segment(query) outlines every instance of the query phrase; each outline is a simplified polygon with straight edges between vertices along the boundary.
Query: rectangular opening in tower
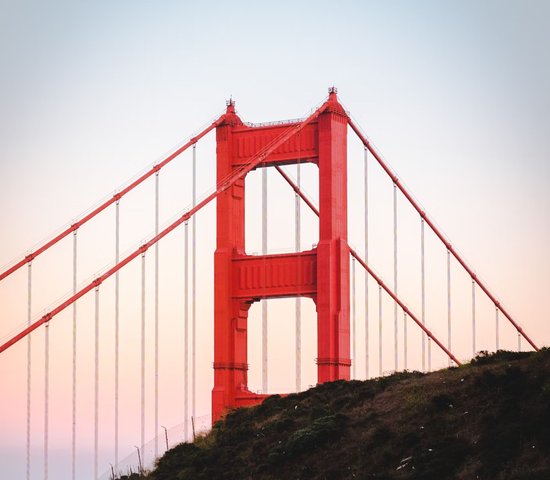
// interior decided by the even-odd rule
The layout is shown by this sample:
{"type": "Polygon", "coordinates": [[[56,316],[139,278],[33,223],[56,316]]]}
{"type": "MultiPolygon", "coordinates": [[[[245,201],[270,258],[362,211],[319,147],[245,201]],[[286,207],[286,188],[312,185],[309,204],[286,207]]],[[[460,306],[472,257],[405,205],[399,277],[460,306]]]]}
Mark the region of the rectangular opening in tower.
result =
{"type": "MultiPolygon", "coordinates": [[[[266,181],[267,200],[265,210],[267,221],[267,238],[266,253],[286,253],[309,250],[317,244],[319,237],[319,225],[318,218],[304,202],[296,195],[294,191],[277,170],[273,167],[255,169],[247,175],[245,186],[245,250],[248,255],[259,255],[264,253],[263,234],[263,213],[264,207],[262,198],[263,190],[262,184],[266,181]],[[295,235],[298,229],[299,235],[295,235]],[[263,175],[267,177],[264,181],[263,175]]],[[[289,165],[281,167],[296,185],[299,177],[302,190],[314,204],[318,206],[318,167],[311,163],[305,163],[298,165],[289,165]]]]}
{"type": "Polygon", "coordinates": [[[315,362],[317,355],[317,317],[314,303],[311,299],[302,297],[300,301],[300,347],[296,346],[296,298],[290,298],[262,300],[254,303],[249,310],[248,323],[248,382],[250,390],[257,393],[263,393],[262,311],[262,303],[267,303],[267,393],[291,393],[296,391],[296,367],[297,357],[300,365],[300,392],[317,384],[317,366],[315,362]]]}

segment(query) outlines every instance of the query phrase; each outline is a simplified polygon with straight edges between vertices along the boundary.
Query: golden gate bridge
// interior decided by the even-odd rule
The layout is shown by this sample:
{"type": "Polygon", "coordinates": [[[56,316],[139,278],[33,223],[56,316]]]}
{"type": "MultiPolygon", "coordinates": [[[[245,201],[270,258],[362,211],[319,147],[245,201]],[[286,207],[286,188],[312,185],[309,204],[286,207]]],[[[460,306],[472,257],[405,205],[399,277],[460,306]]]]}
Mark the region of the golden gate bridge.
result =
{"type": "Polygon", "coordinates": [[[160,391],[163,313],[161,294],[159,247],[178,230],[183,230],[183,278],[177,294],[183,303],[181,350],[166,368],[182,363],[183,389],[181,431],[176,441],[190,440],[195,433],[197,388],[197,320],[213,326],[213,357],[207,367],[213,366],[210,424],[232,408],[257,404],[272,392],[268,387],[268,299],[294,298],[294,390],[303,390],[302,365],[303,328],[306,321],[302,300],[307,297],[315,304],[317,382],[373,376],[410,368],[418,355],[423,372],[433,369],[432,353],[439,350],[449,366],[458,366],[465,357],[455,353],[455,344],[469,342],[472,356],[480,350],[499,350],[504,330],[516,332],[518,350],[523,338],[531,349],[539,349],[488,285],[479,277],[379,153],[338,98],[336,88],[331,87],[327,98],[303,119],[252,125],[239,118],[233,99],[227,102],[225,112],[169,155],[47,241],[0,272],[0,288],[19,274],[20,298],[26,297],[26,324],[0,339],[0,362],[15,362],[9,368],[26,377],[26,385],[17,398],[26,405],[26,458],[20,469],[29,478],[49,475],[50,408],[51,384],[51,327],[57,322],[71,324],[70,342],[64,344],[62,362],[71,366],[69,406],[71,455],[66,459],[66,471],[77,479],[77,446],[85,431],[93,436],[93,478],[113,476],[129,467],[121,464],[120,452],[136,452],[140,469],[169,447],[168,429],[160,423],[160,391]],[[33,292],[41,288],[32,276],[37,264],[62,243],[71,250],[69,294],[36,317],[33,292]],[[389,278],[379,273],[372,252],[372,170],[376,168],[385,175],[391,191],[391,271],[389,278]],[[294,198],[294,233],[294,250],[277,253],[268,251],[268,170],[279,177],[294,198]],[[140,433],[135,446],[121,443],[121,392],[127,387],[128,372],[122,367],[121,346],[128,337],[139,341],[140,433]],[[154,233],[134,249],[121,251],[121,205],[148,182],[154,185],[154,233]],[[112,264],[86,282],[79,277],[81,232],[93,238],[94,234],[82,228],[108,212],[114,213],[112,264]],[[192,152],[187,188],[191,198],[190,206],[162,227],[160,223],[160,176],[188,150],[192,152]],[[206,297],[197,295],[198,249],[205,241],[197,231],[197,215],[216,201],[216,246],[209,254],[214,263],[213,280],[206,297]],[[400,254],[400,202],[408,207],[418,222],[419,263],[415,266],[420,298],[411,299],[409,289],[403,286],[411,276],[400,254]],[[246,178],[254,172],[261,172],[261,253],[248,253],[245,239],[249,226],[246,221],[246,178]],[[427,303],[436,295],[427,290],[426,233],[438,241],[445,268],[442,306],[437,316],[428,315],[427,303]],[[249,358],[248,317],[252,304],[261,304],[261,392],[249,388],[249,358]],[[121,274],[132,265],[138,278],[139,330],[135,321],[130,334],[121,329],[121,274]],[[216,179],[211,190],[199,197],[197,190],[197,146],[213,131],[216,136],[216,179]],[[81,376],[79,345],[88,341],[93,351],[93,377],[93,414],[88,419],[78,414],[78,387],[81,376]],[[37,405],[41,402],[42,466],[36,470],[31,447],[37,405]],[[315,244],[303,251],[303,216],[318,217],[318,237],[315,244]],[[107,407],[112,421],[112,449],[105,463],[100,439],[107,407]],[[318,172],[317,195],[308,195],[302,185],[302,173],[313,165],[318,172]],[[348,134],[362,147],[362,159],[353,164],[348,163],[348,134]],[[41,335],[41,391],[36,392],[36,355],[32,352],[41,335]],[[351,246],[348,236],[349,225],[361,228],[361,247],[351,246]],[[210,316],[198,318],[199,301],[214,304],[210,316]],[[362,194],[349,197],[348,181],[362,181],[362,194]],[[100,394],[106,382],[113,383],[109,406],[100,394]],[[109,309],[108,353],[101,324],[109,309]],[[79,325],[85,321],[93,325],[88,339],[79,334],[79,325]],[[348,203],[361,207],[361,218],[350,217],[348,203]],[[102,362],[112,368],[112,378],[101,379],[102,362]],[[147,425],[153,426],[152,451],[147,451],[147,425]],[[463,284],[468,283],[468,299],[461,288],[459,300],[455,281],[463,284]],[[456,314],[457,304],[469,303],[470,311],[456,314]],[[478,332],[491,324],[492,340],[478,332]],[[493,313],[490,320],[480,302],[491,305],[493,313]],[[109,289],[110,300],[103,302],[104,289],[109,289]],[[363,377],[358,374],[358,364],[365,370],[363,377]],[[295,177],[290,172],[289,165],[295,165],[295,177]],[[152,382],[152,402],[147,401],[152,382]],[[383,351],[392,353],[389,362],[383,351]],[[152,329],[152,341],[145,334],[152,329]],[[8,357],[15,350],[19,356],[8,357]]]}

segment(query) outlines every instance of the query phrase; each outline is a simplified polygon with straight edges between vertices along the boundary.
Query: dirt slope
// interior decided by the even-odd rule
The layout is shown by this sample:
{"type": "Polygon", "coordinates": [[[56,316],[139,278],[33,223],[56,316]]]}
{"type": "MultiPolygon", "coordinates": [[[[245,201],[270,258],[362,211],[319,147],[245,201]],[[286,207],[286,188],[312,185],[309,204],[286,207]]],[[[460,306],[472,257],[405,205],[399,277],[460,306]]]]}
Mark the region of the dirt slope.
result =
{"type": "Polygon", "coordinates": [[[147,478],[156,480],[191,479],[434,479],[550,479],[550,351],[545,349],[536,354],[503,352],[488,356],[481,353],[470,365],[425,374],[408,372],[368,381],[339,381],[318,386],[305,392],[284,397],[271,396],[259,407],[235,410],[215,426],[210,434],[197,440],[194,444],[182,444],[167,452],[147,478]]]}

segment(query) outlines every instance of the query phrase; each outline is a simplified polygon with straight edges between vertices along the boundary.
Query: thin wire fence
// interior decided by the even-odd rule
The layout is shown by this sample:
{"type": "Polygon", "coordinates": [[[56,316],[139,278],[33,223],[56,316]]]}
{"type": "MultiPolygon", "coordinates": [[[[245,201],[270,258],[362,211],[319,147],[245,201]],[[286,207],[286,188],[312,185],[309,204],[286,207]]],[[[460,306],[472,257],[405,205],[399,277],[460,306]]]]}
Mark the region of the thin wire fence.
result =
{"type": "Polygon", "coordinates": [[[121,460],[115,465],[111,464],[111,467],[100,476],[97,480],[112,480],[124,475],[130,475],[133,473],[147,472],[153,469],[157,460],[155,456],[155,441],[157,442],[159,450],[159,459],[168,450],[185,441],[185,431],[191,432],[188,442],[193,442],[193,431],[195,436],[203,435],[207,433],[211,430],[211,415],[206,415],[194,418],[165,430],[161,427],[161,432],[156,438],[152,438],[139,449],[134,445],[134,451],[121,460]]]}

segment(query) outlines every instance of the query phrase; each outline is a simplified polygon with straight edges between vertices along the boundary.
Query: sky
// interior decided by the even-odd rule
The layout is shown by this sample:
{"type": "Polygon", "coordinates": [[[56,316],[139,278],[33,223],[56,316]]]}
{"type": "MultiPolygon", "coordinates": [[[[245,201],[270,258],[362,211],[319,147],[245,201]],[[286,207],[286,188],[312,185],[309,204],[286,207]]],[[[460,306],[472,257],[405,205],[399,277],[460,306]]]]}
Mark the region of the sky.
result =
{"type": "MultiPolygon", "coordinates": [[[[550,51],[550,5],[543,1],[438,1],[168,2],[47,2],[3,0],[0,21],[0,264],[7,267],[166,155],[222,113],[231,96],[243,121],[258,122],[304,117],[327,96],[327,87],[336,86],[342,103],[434,221],[540,347],[550,343],[545,301],[550,284],[549,219],[550,195],[550,51]]],[[[180,229],[160,244],[160,340],[159,421],[176,441],[183,421],[183,346],[184,231],[180,229]]],[[[140,441],[140,261],[121,272],[121,400],[119,460],[131,454],[140,441]]],[[[70,479],[72,316],[70,308],[50,324],[49,477],[70,479]]],[[[0,473],[9,478],[24,478],[26,429],[26,342],[0,354],[0,373],[4,386],[0,402],[0,444],[0,473]]],[[[197,218],[197,418],[207,425],[212,381],[212,292],[215,207],[210,204],[197,218]]],[[[93,478],[94,297],[89,295],[78,302],[77,478],[93,478]]],[[[113,462],[114,281],[103,284],[100,293],[100,474],[113,462]]],[[[392,185],[370,158],[369,169],[369,261],[388,283],[393,283],[392,185]]],[[[269,301],[269,393],[294,390],[294,300],[269,301]]],[[[70,237],[32,265],[32,318],[37,318],[72,291],[72,241],[70,237]]],[[[398,199],[398,290],[414,311],[420,312],[420,221],[400,195],[398,199]]],[[[78,232],[78,283],[84,285],[114,260],[114,212],[110,210],[78,232]]],[[[426,322],[443,341],[447,342],[446,249],[426,232],[426,322]]],[[[121,203],[121,252],[129,252],[154,232],[154,181],[149,181],[121,203]]],[[[43,477],[44,397],[44,330],[32,334],[31,479],[43,477]]],[[[294,250],[294,196],[276,175],[269,171],[269,252],[294,250]]],[[[163,225],[191,203],[191,154],[189,150],[160,174],[160,220],[163,225]]],[[[452,261],[452,349],[462,361],[472,357],[470,281],[452,261]]],[[[378,292],[369,282],[369,376],[393,371],[393,305],[383,297],[383,364],[378,363],[378,292]]],[[[363,253],[363,149],[350,130],[348,151],[350,243],[363,253]]],[[[27,321],[27,268],[0,284],[1,340],[18,331],[27,321]]],[[[161,428],[153,424],[153,253],[147,254],[146,341],[146,442],[161,428]]],[[[313,303],[303,300],[302,388],[315,384],[316,329],[313,303]]],[[[247,177],[247,252],[261,251],[259,170],[247,177]]],[[[495,349],[495,310],[476,290],[477,351],[495,349]]],[[[260,305],[252,305],[249,324],[250,389],[261,389],[260,305]]],[[[364,276],[356,267],[356,378],[365,378],[364,276]]],[[[215,142],[212,135],[197,146],[199,198],[214,186],[215,142]]],[[[421,336],[413,324],[408,323],[408,369],[421,369],[421,336]]],[[[303,207],[302,248],[317,243],[317,222],[303,207]]],[[[315,201],[317,193],[315,166],[302,167],[304,189],[315,201]]],[[[500,347],[517,349],[517,337],[501,318],[500,347]]],[[[398,323],[399,368],[404,368],[402,313],[398,323]]],[[[432,368],[446,367],[448,360],[433,348],[432,368]]]]}

